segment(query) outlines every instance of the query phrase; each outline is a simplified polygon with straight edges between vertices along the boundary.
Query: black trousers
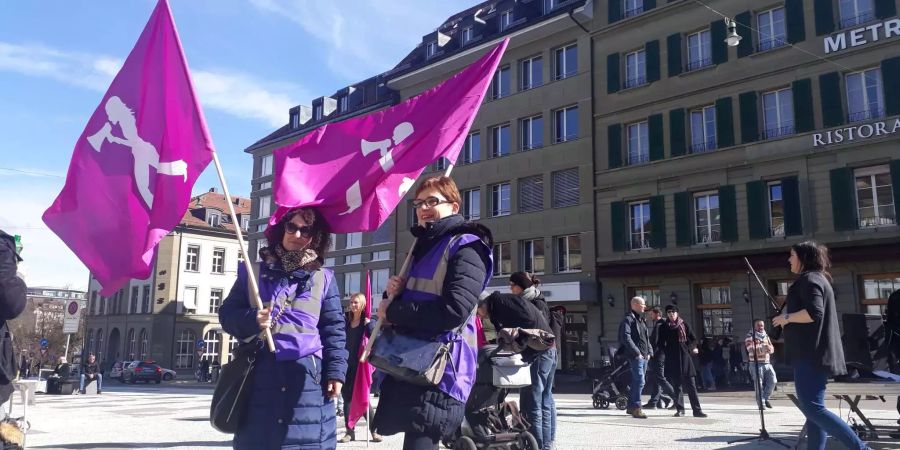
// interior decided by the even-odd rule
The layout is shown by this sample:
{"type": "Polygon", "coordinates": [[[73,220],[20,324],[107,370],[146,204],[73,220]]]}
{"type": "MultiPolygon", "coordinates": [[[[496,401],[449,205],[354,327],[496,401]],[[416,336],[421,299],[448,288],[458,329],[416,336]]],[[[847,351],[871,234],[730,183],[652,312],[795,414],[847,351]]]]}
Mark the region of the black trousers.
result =
{"type": "MultiPolygon", "coordinates": [[[[349,428],[349,412],[353,397],[353,390],[357,368],[356,366],[350,366],[346,374],[346,383],[343,384],[341,394],[344,401],[344,414],[345,426],[351,434],[353,430],[349,428]]],[[[371,420],[374,415],[374,408],[370,402],[368,409],[368,415],[364,418],[371,426],[371,420]]]]}
{"type": "Polygon", "coordinates": [[[668,378],[674,390],[675,394],[673,398],[677,411],[684,411],[685,409],[683,394],[687,393],[693,412],[701,412],[701,408],[694,376],[682,376],[668,378]]]}
{"type": "Polygon", "coordinates": [[[439,450],[439,439],[428,435],[411,432],[404,433],[403,450],[439,450]]]}
{"type": "Polygon", "coordinates": [[[674,399],[676,396],[675,390],[665,377],[664,372],[664,360],[657,358],[652,358],[649,362],[646,374],[647,385],[650,396],[649,404],[654,405],[660,402],[660,397],[663,395],[674,399]]]}

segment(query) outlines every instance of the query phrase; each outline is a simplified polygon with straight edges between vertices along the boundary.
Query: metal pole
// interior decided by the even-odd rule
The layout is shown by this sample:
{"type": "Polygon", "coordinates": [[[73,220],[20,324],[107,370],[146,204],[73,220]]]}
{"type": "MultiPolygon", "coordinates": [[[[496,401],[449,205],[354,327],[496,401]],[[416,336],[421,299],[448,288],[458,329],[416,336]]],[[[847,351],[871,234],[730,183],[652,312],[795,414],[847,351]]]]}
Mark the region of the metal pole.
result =
{"type": "Polygon", "coordinates": [[[68,353],[71,336],[71,334],[67,334],[67,338],[64,352],[64,356],[68,361],[68,353]]]}

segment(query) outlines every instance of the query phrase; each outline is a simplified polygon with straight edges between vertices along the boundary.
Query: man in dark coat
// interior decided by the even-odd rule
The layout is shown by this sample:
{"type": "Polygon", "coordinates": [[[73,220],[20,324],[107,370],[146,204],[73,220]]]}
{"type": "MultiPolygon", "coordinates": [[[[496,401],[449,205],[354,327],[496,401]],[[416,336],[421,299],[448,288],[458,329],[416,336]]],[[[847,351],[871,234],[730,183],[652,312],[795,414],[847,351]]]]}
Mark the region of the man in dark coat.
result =
{"type": "Polygon", "coordinates": [[[696,339],[687,323],[679,317],[677,306],[669,304],[666,308],[667,320],[665,326],[661,327],[659,346],[665,354],[665,374],[675,393],[676,417],[684,416],[684,410],[683,393],[687,393],[692,407],[694,417],[707,417],[701,408],[694,378],[697,374],[696,368],[693,361],[692,354],[697,354],[696,339]]]}
{"type": "Polygon", "coordinates": [[[4,369],[0,377],[0,405],[8,401],[13,391],[11,382],[16,376],[14,359],[18,356],[13,353],[12,344],[12,339],[8,332],[8,326],[6,322],[19,316],[25,308],[26,302],[26,293],[27,289],[25,283],[17,274],[17,264],[21,259],[16,251],[15,241],[13,237],[0,230],[0,325],[0,330],[5,331],[7,335],[0,336],[0,341],[5,348],[9,360],[0,362],[0,368],[4,369]]]}
{"type": "Polygon", "coordinates": [[[672,398],[676,396],[673,388],[665,378],[664,374],[665,354],[660,348],[660,329],[665,326],[666,321],[662,317],[662,311],[657,305],[649,310],[649,321],[648,326],[650,333],[650,342],[653,352],[647,368],[647,382],[651,396],[649,401],[642,407],[645,409],[654,409],[663,407],[661,401],[665,403],[667,409],[672,398]]]}
{"type": "Polygon", "coordinates": [[[644,385],[646,364],[652,355],[652,350],[649,339],[648,330],[643,315],[645,307],[645,300],[641,297],[633,297],[630,303],[630,309],[620,324],[618,335],[621,351],[624,351],[630,362],[632,379],[628,406],[626,413],[635,418],[647,419],[647,417],[642,411],[640,398],[644,385]]]}
{"type": "Polygon", "coordinates": [[[85,386],[94,380],[97,380],[97,394],[102,394],[102,381],[103,377],[98,364],[95,355],[89,354],[87,361],[82,364],[80,379],[80,393],[85,395],[85,386]]]}

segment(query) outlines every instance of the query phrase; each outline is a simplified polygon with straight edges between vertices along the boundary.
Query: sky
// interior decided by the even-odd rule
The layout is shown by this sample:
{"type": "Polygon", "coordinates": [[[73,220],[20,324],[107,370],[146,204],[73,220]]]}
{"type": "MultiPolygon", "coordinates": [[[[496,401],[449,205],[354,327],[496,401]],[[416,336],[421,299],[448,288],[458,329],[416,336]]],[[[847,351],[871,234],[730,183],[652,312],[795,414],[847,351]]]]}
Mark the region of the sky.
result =
{"type": "MultiPolygon", "coordinates": [[[[479,2],[470,0],[169,0],[200,102],[232,195],[249,196],[252,159],[242,150],[288,122],[288,109],[298,104],[310,105],[313,100],[392,68],[446,18],[479,2]]],[[[74,145],[119,68],[137,40],[157,0],[67,0],[9,0],[0,11],[0,227],[8,233],[22,235],[24,250],[20,270],[29,286],[87,288],[89,272],[64,243],[43,224],[40,217],[62,188],[74,145]]],[[[194,185],[194,196],[215,187],[222,192],[215,170],[211,164],[194,185]]]]}

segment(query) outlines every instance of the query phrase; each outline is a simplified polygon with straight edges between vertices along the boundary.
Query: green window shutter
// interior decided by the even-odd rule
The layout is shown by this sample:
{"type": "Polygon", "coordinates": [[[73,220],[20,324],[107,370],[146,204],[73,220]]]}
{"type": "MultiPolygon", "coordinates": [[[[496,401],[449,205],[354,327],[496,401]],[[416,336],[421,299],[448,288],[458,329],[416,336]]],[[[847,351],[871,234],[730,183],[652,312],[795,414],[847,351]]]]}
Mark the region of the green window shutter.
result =
{"type": "Polygon", "coordinates": [[[643,3],[643,7],[644,11],[648,11],[656,7],[656,0],[644,0],[643,3]]]}
{"type": "Polygon", "coordinates": [[[663,119],[663,114],[655,114],[648,117],[648,132],[649,156],[651,161],[656,161],[664,159],[664,142],[663,119]]]}
{"type": "Polygon", "coordinates": [[[897,13],[896,6],[894,0],[875,0],[875,14],[877,18],[882,19],[886,19],[895,16],[897,13]]]}
{"type": "Polygon", "coordinates": [[[893,80],[882,83],[885,102],[885,112],[887,116],[891,116],[900,114],[900,83],[895,81],[900,79],[900,57],[893,58],[882,60],[881,67],[882,80],[893,80]]]}
{"type": "Polygon", "coordinates": [[[890,163],[890,167],[892,184],[893,196],[895,212],[895,218],[900,219],[900,160],[895,160],[890,163]]]}
{"type": "Polygon", "coordinates": [[[619,62],[620,56],[618,53],[614,53],[607,56],[607,92],[611,94],[620,91],[620,71],[619,62]]]}
{"type": "Polygon", "coordinates": [[[684,155],[686,152],[686,133],[685,110],[684,108],[671,110],[669,113],[670,143],[670,152],[672,157],[684,155]]]}
{"type": "Polygon", "coordinates": [[[692,208],[692,194],[689,192],[679,192],[674,195],[676,232],[676,246],[690,246],[693,242],[693,233],[691,216],[692,208]]]}
{"type": "Polygon", "coordinates": [[[720,186],[719,193],[719,210],[720,216],[721,238],[722,242],[733,242],[738,240],[738,228],[736,198],[736,187],[732,185],[720,186]]]}
{"type": "Polygon", "coordinates": [[[833,14],[833,0],[815,0],[814,4],[815,14],[815,26],[817,35],[821,36],[832,33],[835,29],[835,24],[833,14]]]}
{"type": "Polygon", "coordinates": [[[795,131],[799,133],[810,131],[814,129],[814,120],[812,108],[812,94],[811,79],[806,78],[792,82],[792,88],[794,117],[795,131]]]}
{"type": "Polygon", "coordinates": [[[671,77],[679,75],[682,71],[682,35],[678,32],[667,37],[667,54],[668,76],[671,77]]]}
{"type": "Polygon", "coordinates": [[[608,155],[609,169],[614,169],[622,166],[622,129],[621,124],[615,124],[608,127],[608,155]]]}
{"type": "Polygon", "coordinates": [[[660,49],[658,40],[650,41],[645,44],[646,68],[646,78],[648,83],[651,83],[660,79],[660,49]]]}
{"type": "Polygon", "coordinates": [[[626,244],[628,233],[627,225],[629,221],[627,215],[627,206],[625,202],[618,201],[611,204],[611,235],[613,251],[625,251],[627,248],[626,244]]]}
{"type": "Polygon", "coordinates": [[[840,85],[840,75],[837,71],[820,75],[819,80],[820,96],[823,120],[823,127],[828,128],[839,126],[845,123],[845,118],[843,110],[843,104],[841,96],[842,92],[840,85]]]}
{"type": "Polygon", "coordinates": [[[769,237],[769,218],[767,201],[768,199],[766,182],[759,180],[746,183],[747,195],[747,207],[748,215],[749,235],[750,239],[763,239],[769,237]]]}
{"type": "Polygon", "coordinates": [[[803,0],[785,0],[784,6],[787,25],[787,41],[791,43],[797,43],[805,40],[805,28],[803,6],[803,0]]]}
{"type": "Polygon", "coordinates": [[[712,47],[712,53],[711,58],[713,64],[720,64],[728,61],[728,52],[727,45],[725,41],[727,34],[725,20],[715,20],[710,25],[710,36],[712,47]]]}
{"type": "Polygon", "coordinates": [[[665,248],[667,245],[665,211],[665,197],[661,195],[659,196],[654,196],[650,198],[651,232],[651,246],[654,248],[665,248]]]}
{"type": "Polygon", "coordinates": [[[608,2],[608,23],[611,24],[618,21],[622,19],[622,13],[621,9],[622,7],[622,2],[617,0],[612,0],[608,2]]]}
{"type": "Polygon", "coordinates": [[[831,198],[832,202],[833,222],[835,231],[846,231],[858,229],[857,212],[855,197],[853,172],[851,168],[838,168],[830,170],[831,198]]]}
{"type": "Polygon", "coordinates": [[[739,99],[740,117],[741,125],[742,143],[756,142],[759,137],[759,129],[757,107],[757,93],[754,91],[739,94],[739,99]]]}
{"type": "Polygon", "coordinates": [[[726,148],[735,145],[734,135],[732,101],[732,97],[725,97],[716,100],[715,104],[716,110],[716,120],[717,148],[726,148]]]}
{"type": "Polygon", "coordinates": [[[738,58],[746,57],[753,53],[753,36],[751,26],[752,16],[750,12],[746,11],[735,16],[736,28],[739,35],[742,38],[739,43],[737,51],[738,58]]]}
{"type": "Polygon", "coordinates": [[[782,195],[784,210],[784,230],[786,236],[803,235],[801,207],[799,187],[799,182],[797,177],[788,177],[781,179],[782,195]]]}

